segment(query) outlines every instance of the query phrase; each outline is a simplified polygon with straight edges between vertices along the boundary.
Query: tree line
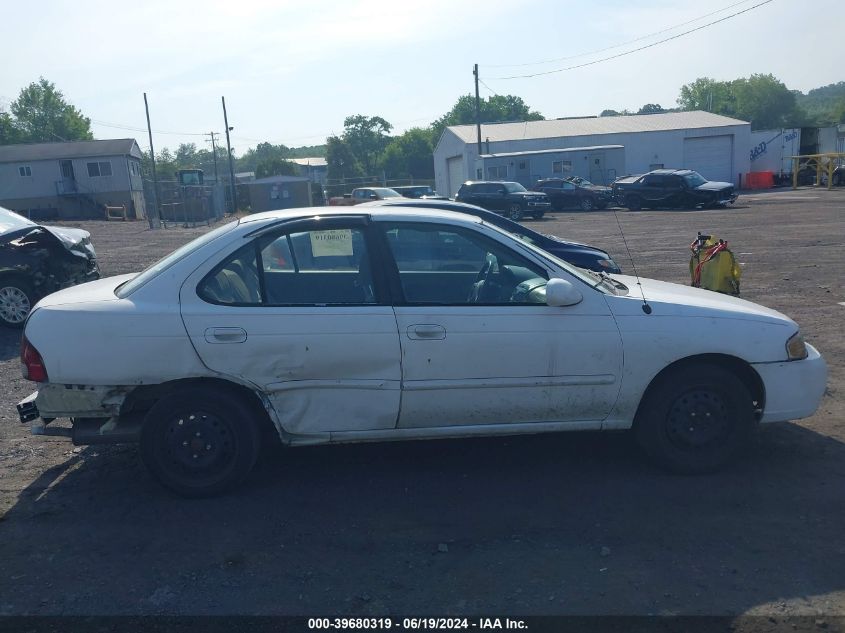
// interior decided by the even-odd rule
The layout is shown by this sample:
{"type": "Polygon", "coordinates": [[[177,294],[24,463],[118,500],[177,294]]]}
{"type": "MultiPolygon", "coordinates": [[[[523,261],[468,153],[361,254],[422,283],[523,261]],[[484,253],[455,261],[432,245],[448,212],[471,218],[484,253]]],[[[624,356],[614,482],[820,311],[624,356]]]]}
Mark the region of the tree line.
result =
{"type": "MultiPolygon", "coordinates": [[[[470,94],[459,98],[450,110],[427,126],[412,128],[398,135],[392,135],[393,125],[382,117],[358,114],[345,117],[343,133],[327,137],[325,145],[293,148],[264,141],[233,157],[235,172],[255,172],[256,177],[279,175],[297,175],[301,172],[292,159],[313,156],[324,156],[327,161],[329,179],[335,181],[366,177],[432,179],[434,175],[432,154],[443,130],[448,126],[476,123],[475,100],[470,94]]],[[[612,116],[696,110],[704,110],[752,122],[752,129],[833,125],[845,122],[845,81],[812,90],[806,94],[789,89],[772,74],[755,74],[750,77],[724,81],[703,77],[681,87],[676,108],[663,108],[660,104],[649,103],[634,111],[605,109],[598,116],[612,116]]],[[[91,120],[66,100],[53,83],[42,77],[23,89],[7,111],[0,108],[0,144],[92,140],[91,120]]],[[[228,159],[225,147],[207,148],[184,142],[173,151],[166,147],[156,154],[156,171],[162,178],[171,178],[179,168],[202,168],[206,174],[214,175],[216,158],[218,172],[223,178],[228,171],[228,159]]],[[[544,116],[531,108],[517,95],[494,95],[480,101],[481,122],[544,120],[544,116]]],[[[144,174],[152,175],[150,155],[144,154],[144,174]]]]}

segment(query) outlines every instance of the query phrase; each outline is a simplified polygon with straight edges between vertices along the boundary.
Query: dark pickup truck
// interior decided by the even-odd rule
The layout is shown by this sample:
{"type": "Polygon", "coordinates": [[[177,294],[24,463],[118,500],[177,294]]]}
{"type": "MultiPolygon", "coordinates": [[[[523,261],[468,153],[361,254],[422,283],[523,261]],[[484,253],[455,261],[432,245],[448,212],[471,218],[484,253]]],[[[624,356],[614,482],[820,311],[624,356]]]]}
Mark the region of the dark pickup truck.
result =
{"type": "Polygon", "coordinates": [[[709,182],[693,170],[658,169],[643,175],[627,176],[617,179],[612,185],[612,193],[616,203],[631,210],[666,207],[673,208],[685,208],[708,207],[731,204],[737,199],[733,184],[724,182],[709,182]]]}

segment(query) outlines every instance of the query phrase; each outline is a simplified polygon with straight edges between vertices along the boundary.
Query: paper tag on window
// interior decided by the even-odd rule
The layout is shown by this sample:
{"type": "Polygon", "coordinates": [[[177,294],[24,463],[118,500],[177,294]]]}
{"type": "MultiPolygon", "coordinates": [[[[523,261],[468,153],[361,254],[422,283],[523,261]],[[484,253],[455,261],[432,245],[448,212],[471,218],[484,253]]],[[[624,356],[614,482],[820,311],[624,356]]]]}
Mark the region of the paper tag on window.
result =
{"type": "Polygon", "coordinates": [[[315,231],[310,233],[312,253],[313,257],[342,256],[353,256],[352,229],[337,229],[335,230],[315,231]]]}

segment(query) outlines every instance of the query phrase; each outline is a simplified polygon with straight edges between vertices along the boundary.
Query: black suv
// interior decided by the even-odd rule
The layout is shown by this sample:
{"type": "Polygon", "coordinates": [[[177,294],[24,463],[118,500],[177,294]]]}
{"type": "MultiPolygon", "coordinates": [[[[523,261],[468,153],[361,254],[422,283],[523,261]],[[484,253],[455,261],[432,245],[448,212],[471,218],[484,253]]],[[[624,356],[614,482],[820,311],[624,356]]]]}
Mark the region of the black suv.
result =
{"type": "Polygon", "coordinates": [[[464,183],[457,192],[455,200],[461,202],[478,206],[505,216],[511,220],[518,221],[527,215],[539,220],[551,207],[548,196],[543,193],[527,191],[521,184],[514,182],[469,181],[464,183]]]}

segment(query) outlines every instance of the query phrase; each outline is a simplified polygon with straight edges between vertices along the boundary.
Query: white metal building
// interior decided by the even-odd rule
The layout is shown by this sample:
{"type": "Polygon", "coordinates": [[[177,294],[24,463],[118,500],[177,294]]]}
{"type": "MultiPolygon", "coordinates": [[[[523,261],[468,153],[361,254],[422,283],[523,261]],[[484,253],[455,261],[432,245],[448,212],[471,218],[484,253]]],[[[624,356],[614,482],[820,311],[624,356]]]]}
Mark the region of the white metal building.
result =
{"type": "MultiPolygon", "coordinates": [[[[701,111],[660,114],[485,124],[481,126],[482,154],[496,154],[568,148],[619,145],[625,146],[625,174],[643,173],[656,168],[688,168],[698,170],[706,179],[739,184],[740,175],[750,171],[750,123],[736,119],[701,111]]],[[[446,127],[434,151],[436,190],[442,194],[453,195],[465,180],[487,178],[475,164],[479,157],[475,125],[446,127]]],[[[600,155],[584,159],[591,162],[589,173],[600,174],[607,171],[600,155]]],[[[542,177],[553,177],[527,165],[530,174],[542,177]]],[[[607,173],[597,180],[608,181],[607,173]]]]}

